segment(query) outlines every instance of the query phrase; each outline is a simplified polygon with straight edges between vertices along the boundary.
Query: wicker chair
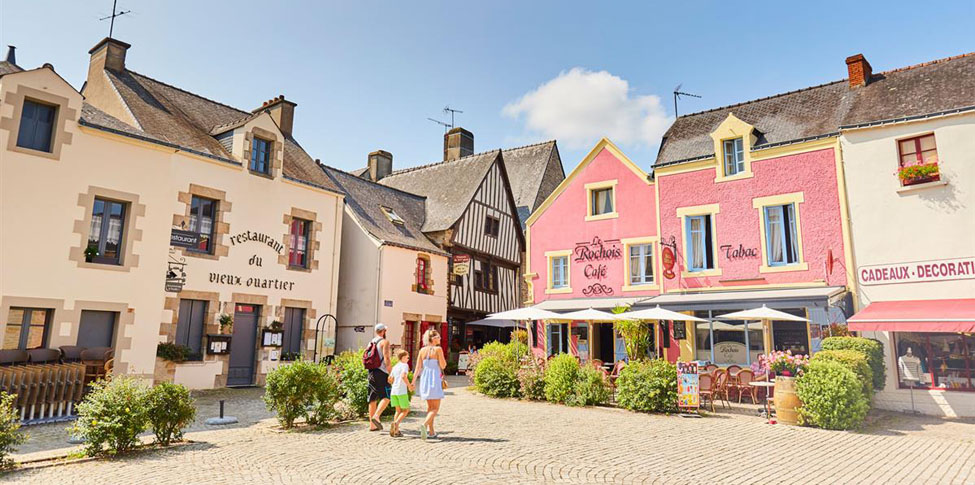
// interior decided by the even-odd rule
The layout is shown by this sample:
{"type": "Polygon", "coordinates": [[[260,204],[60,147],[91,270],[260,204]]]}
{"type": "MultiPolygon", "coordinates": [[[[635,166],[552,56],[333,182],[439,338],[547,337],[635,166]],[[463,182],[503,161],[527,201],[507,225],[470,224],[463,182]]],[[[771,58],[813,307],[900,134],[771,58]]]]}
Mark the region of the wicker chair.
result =
{"type": "Polygon", "coordinates": [[[742,368],[738,365],[731,365],[726,368],[726,369],[729,374],[729,377],[733,378],[742,368]]]}
{"type": "Polygon", "coordinates": [[[713,384],[713,379],[711,375],[707,374],[701,374],[699,377],[699,393],[702,406],[703,406],[705,402],[709,402],[712,413],[715,411],[714,407],[713,384]]]}
{"type": "Polygon", "coordinates": [[[753,381],[754,377],[753,371],[749,369],[744,369],[738,372],[736,381],[734,387],[738,395],[738,403],[741,403],[742,397],[745,393],[749,395],[752,403],[757,403],[757,394],[758,390],[756,386],[751,386],[749,383],[753,381]]]}
{"type": "Polygon", "coordinates": [[[84,383],[87,384],[96,380],[107,378],[108,373],[106,369],[106,363],[111,357],[111,348],[106,352],[105,348],[90,348],[81,352],[81,360],[85,367],[84,383]]]}
{"type": "Polygon", "coordinates": [[[728,395],[729,378],[727,370],[719,369],[713,372],[714,382],[712,391],[714,399],[720,399],[723,401],[723,405],[730,407],[728,395]]]}

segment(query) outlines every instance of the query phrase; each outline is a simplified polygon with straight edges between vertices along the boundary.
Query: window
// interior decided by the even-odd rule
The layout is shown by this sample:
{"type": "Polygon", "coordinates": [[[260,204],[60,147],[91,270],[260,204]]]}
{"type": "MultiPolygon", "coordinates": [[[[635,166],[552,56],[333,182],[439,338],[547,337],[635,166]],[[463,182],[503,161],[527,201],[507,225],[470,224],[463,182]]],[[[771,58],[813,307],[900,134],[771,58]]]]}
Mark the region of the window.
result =
{"type": "Polygon", "coordinates": [[[712,239],[713,228],[711,215],[700,215],[696,216],[687,216],[686,221],[686,241],[687,263],[688,271],[692,272],[710,270],[715,268],[714,263],[714,255],[712,239]]]}
{"type": "Polygon", "coordinates": [[[569,269],[569,265],[568,256],[557,256],[551,258],[551,276],[552,274],[551,288],[556,289],[567,288],[569,285],[568,273],[569,269]]]}
{"type": "Polygon", "coordinates": [[[638,244],[629,246],[629,285],[642,285],[654,283],[653,264],[653,244],[638,244]]]}
{"type": "Polygon", "coordinates": [[[596,216],[597,215],[609,214],[614,212],[613,201],[613,190],[612,186],[607,188],[595,189],[590,192],[590,215],[596,216]]]}
{"type": "Polygon", "coordinates": [[[270,162],[272,142],[255,136],[252,141],[250,160],[250,170],[257,173],[266,174],[270,174],[270,162]]]}
{"type": "Polygon", "coordinates": [[[285,316],[283,329],[282,358],[286,360],[294,360],[301,355],[302,345],[305,315],[306,311],[302,308],[295,308],[285,307],[285,316]]]}
{"type": "Polygon", "coordinates": [[[938,159],[934,134],[929,134],[921,136],[902,140],[898,142],[900,162],[901,167],[917,165],[937,163],[938,159]]]}
{"type": "Polygon", "coordinates": [[[191,348],[189,360],[202,360],[202,353],[203,339],[207,313],[207,302],[202,300],[194,300],[184,299],[180,301],[175,340],[174,344],[181,345],[191,348]]]}
{"type": "Polygon", "coordinates": [[[2,347],[4,349],[27,350],[47,347],[51,311],[45,309],[25,308],[12,307],[9,311],[7,319],[2,347]]]}
{"type": "Polygon", "coordinates": [[[381,209],[385,215],[392,223],[396,224],[401,225],[405,224],[405,222],[392,208],[381,206],[381,209]]]}
{"type": "Polygon", "coordinates": [[[217,201],[212,199],[205,198],[193,195],[191,201],[190,222],[190,226],[189,230],[200,234],[200,241],[197,247],[191,250],[199,252],[212,253],[214,247],[213,238],[215,229],[217,206],[217,201]]]}
{"type": "Polygon", "coordinates": [[[975,391],[975,335],[963,333],[950,333],[892,332],[896,346],[898,382],[900,388],[914,387],[924,389],[937,389],[975,391]]]}
{"type": "Polygon", "coordinates": [[[309,233],[311,222],[303,219],[293,218],[289,230],[290,243],[289,252],[289,267],[308,268],[308,251],[309,233]]]}
{"type": "Polygon", "coordinates": [[[492,237],[498,237],[500,230],[500,221],[498,218],[488,215],[485,220],[485,234],[492,237]]]}
{"type": "Polygon", "coordinates": [[[743,138],[735,138],[737,139],[726,140],[723,142],[724,152],[724,158],[725,176],[731,176],[745,171],[745,166],[743,148],[743,138]]]}
{"type": "Polygon", "coordinates": [[[569,324],[550,324],[545,326],[548,328],[548,337],[547,341],[548,345],[548,355],[550,356],[569,352],[569,324]]]}
{"type": "Polygon", "coordinates": [[[51,152],[54,125],[56,119],[57,107],[24,99],[23,107],[16,146],[47,152],[51,152]]]}
{"type": "Polygon", "coordinates": [[[93,205],[92,218],[87,248],[85,252],[87,262],[121,265],[121,248],[124,226],[126,203],[108,200],[95,197],[93,205]]]}
{"type": "Polygon", "coordinates": [[[415,277],[414,291],[425,294],[432,294],[432,290],[429,286],[429,279],[431,271],[429,258],[422,255],[417,258],[416,264],[415,277]]]}
{"type": "Polygon", "coordinates": [[[476,290],[488,292],[497,292],[498,288],[498,270],[497,266],[488,261],[480,260],[475,260],[476,268],[474,271],[474,286],[476,290]]]}
{"type": "Polygon", "coordinates": [[[797,240],[795,204],[785,204],[765,207],[764,211],[766,234],[766,244],[767,258],[769,266],[779,266],[799,263],[797,240]]]}

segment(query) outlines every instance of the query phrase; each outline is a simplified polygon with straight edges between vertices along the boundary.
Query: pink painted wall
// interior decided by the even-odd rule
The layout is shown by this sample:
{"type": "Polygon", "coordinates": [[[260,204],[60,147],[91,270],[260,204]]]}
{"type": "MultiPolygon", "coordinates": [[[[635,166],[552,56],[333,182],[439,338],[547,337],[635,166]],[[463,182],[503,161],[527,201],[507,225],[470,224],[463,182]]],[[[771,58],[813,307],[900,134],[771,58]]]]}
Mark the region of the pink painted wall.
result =
{"type": "Polygon", "coordinates": [[[678,245],[676,277],[670,280],[663,279],[665,289],[796,283],[806,283],[826,280],[829,286],[842,286],[847,284],[844,268],[845,260],[840,205],[833,148],[752,162],[753,178],[715,184],[715,168],[656,177],[657,188],[660,192],[661,242],[668,242],[673,235],[678,245]],[[753,207],[751,199],[795,192],[804,192],[804,202],[799,205],[799,218],[803,250],[802,258],[808,265],[808,270],[773,273],[760,273],[761,255],[753,258],[729,259],[720,246],[728,244],[736,248],[740,245],[762,251],[760,236],[760,211],[753,207]],[[677,208],[715,203],[721,207],[715,222],[718,249],[716,263],[723,273],[719,276],[682,279],[680,272],[683,268],[685,244],[680,221],[676,215],[677,208]],[[833,273],[827,278],[823,267],[830,248],[834,259],[833,273]]]}
{"type": "MultiPolygon", "coordinates": [[[[545,294],[549,270],[545,253],[549,251],[574,250],[578,243],[590,243],[597,237],[604,241],[604,248],[619,247],[622,253],[623,245],[618,242],[613,245],[608,241],[630,238],[657,236],[655,185],[650,185],[608,150],[604,148],[569,184],[557,198],[530,227],[530,270],[538,275],[532,280],[535,304],[547,299],[563,299],[606,296],[627,297],[658,295],[658,291],[654,290],[622,292],[625,281],[623,253],[619,258],[600,262],[605,266],[605,276],[598,278],[586,276],[587,263],[575,261],[575,256],[570,258],[570,283],[573,293],[559,294],[545,294]],[[616,179],[616,207],[619,217],[613,219],[586,221],[587,203],[586,184],[616,179]],[[611,293],[585,295],[582,290],[596,283],[605,285],[611,293]]],[[[659,258],[659,249],[654,243],[654,257],[659,258]]],[[[655,273],[659,282],[658,265],[655,260],[655,273]]]]}

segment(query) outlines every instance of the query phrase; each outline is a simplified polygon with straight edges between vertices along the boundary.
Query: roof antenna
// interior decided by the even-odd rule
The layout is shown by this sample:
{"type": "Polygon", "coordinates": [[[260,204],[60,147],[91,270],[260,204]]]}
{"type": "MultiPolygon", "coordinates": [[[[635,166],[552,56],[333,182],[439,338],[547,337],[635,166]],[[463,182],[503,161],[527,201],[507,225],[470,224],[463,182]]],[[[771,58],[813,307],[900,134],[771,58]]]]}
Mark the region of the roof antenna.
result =
{"type": "Polygon", "coordinates": [[[456,113],[463,113],[463,111],[450,108],[450,106],[448,105],[444,107],[443,111],[445,115],[449,113],[451,119],[451,123],[450,124],[452,129],[455,125],[455,122],[454,117],[456,113]]]}
{"type": "Polygon", "coordinates": [[[453,127],[451,123],[444,122],[433,118],[432,118],[427,117],[428,120],[443,126],[445,130],[445,134],[446,133],[453,127]]]}
{"type": "Polygon", "coordinates": [[[120,12],[117,11],[117,0],[113,0],[113,7],[112,14],[102,18],[98,20],[102,21],[110,18],[110,27],[109,38],[112,38],[115,18],[131,12],[131,10],[128,10],[120,12]]]}
{"type": "Polygon", "coordinates": [[[682,83],[677,85],[674,89],[673,93],[674,97],[674,102],[675,118],[679,116],[678,109],[678,100],[680,96],[687,96],[697,98],[702,98],[702,96],[697,95],[680,91],[681,87],[682,87],[682,83]]]}

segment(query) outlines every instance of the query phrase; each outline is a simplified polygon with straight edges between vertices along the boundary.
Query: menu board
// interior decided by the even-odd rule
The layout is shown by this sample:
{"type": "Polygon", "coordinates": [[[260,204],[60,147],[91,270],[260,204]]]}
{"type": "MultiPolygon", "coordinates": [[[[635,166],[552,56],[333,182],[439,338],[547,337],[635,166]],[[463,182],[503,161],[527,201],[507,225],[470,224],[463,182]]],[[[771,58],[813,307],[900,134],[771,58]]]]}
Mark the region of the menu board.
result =
{"type": "Polygon", "coordinates": [[[698,364],[695,362],[677,362],[678,404],[678,409],[695,411],[700,407],[699,378],[698,364]]]}

